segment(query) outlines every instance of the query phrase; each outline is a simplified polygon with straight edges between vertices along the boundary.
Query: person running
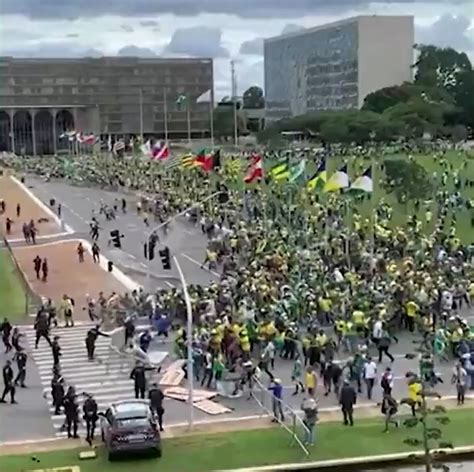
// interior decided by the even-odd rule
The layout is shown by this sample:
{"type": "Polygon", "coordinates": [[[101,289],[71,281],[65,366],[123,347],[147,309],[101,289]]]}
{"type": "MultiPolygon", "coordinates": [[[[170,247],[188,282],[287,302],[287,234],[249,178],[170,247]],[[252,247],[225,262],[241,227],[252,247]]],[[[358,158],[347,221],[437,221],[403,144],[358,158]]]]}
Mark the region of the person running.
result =
{"type": "Polygon", "coordinates": [[[394,419],[394,417],[398,411],[398,406],[397,401],[393,398],[391,394],[386,391],[383,396],[381,407],[381,411],[384,417],[385,428],[383,432],[389,432],[389,424],[394,424],[398,429],[399,425],[399,421],[394,419]]]}

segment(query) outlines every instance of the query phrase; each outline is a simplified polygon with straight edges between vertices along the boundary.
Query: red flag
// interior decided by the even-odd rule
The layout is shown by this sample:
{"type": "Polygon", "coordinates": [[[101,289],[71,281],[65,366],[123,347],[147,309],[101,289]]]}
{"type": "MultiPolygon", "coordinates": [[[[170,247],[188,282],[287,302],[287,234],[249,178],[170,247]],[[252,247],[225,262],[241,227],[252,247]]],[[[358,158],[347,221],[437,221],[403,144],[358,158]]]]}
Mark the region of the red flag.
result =
{"type": "Polygon", "coordinates": [[[252,160],[250,165],[244,178],[244,183],[252,183],[259,180],[263,177],[263,159],[261,155],[257,153],[254,153],[251,158],[252,160]]]}
{"type": "Polygon", "coordinates": [[[209,172],[213,170],[214,166],[214,158],[212,153],[207,155],[204,149],[197,154],[194,162],[204,170],[204,171],[209,172]]]}
{"type": "Polygon", "coordinates": [[[163,144],[159,144],[154,146],[152,150],[152,159],[155,160],[162,160],[166,159],[170,156],[170,152],[169,148],[167,144],[163,144]]]}

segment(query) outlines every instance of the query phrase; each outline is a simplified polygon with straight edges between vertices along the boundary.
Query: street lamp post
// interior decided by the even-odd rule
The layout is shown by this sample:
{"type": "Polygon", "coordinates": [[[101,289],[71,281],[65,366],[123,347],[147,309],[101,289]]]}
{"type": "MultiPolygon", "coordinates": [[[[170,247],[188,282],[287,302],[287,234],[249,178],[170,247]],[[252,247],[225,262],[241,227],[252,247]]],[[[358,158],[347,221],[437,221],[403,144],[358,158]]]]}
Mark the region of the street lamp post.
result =
{"type": "Polygon", "coordinates": [[[194,418],[193,403],[194,374],[193,365],[193,352],[192,341],[193,343],[192,328],[193,323],[192,316],[192,309],[191,300],[189,295],[186,281],[180,265],[176,257],[174,255],[173,259],[178,271],[182,286],[186,306],[187,316],[187,335],[186,339],[187,349],[187,369],[188,391],[189,422],[188,424],[190,431],[193,427],[194,418]]]}
{"type": "MultiPolygon", "coordinates": [[[[178,260],[174,255],[173,260],[176,266],[182,286],[186,306],[187,316],[187,337],[186,341],[187,345],[187,365],[188,389],[189,423],[189,429],[193,429],[194,417],[194,412],[193,408],[194,398],[193,392],[194,386],[193,355],[192,337],[192,329],[193,325],[191,300],[189,294],[185,277],[178,260]]],[[[187,208],[152,229],[147,235],[146,245],[148,243],[153,232],[157,231],[177,218],[185,214],[198,205],[207,201],[217,196],[223,192],[219,191],[208,196],[202,200],[187,208]]],[[[147,290],[150,290],[150,269],[147,264],[146,281],[147,290]]]]}

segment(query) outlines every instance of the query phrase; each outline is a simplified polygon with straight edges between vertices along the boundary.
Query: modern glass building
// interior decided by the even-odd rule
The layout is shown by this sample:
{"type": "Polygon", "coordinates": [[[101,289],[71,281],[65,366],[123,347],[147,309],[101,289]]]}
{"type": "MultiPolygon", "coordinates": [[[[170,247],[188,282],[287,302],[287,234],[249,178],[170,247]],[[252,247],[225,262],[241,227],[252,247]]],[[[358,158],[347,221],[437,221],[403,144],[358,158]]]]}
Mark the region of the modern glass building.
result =
{"type": "Polygon", "coordinates": [[[348,109],[361,107],[366,96],[370,93],[381,88],[412,80],[413,49],[414,43],[414,21],[412,16],[360,16],[294,33],[283,35],[265,40],[264,47],[265,88],[266,106],[266,123],[287,117],[300,115],[311,111],[348,109]]]}

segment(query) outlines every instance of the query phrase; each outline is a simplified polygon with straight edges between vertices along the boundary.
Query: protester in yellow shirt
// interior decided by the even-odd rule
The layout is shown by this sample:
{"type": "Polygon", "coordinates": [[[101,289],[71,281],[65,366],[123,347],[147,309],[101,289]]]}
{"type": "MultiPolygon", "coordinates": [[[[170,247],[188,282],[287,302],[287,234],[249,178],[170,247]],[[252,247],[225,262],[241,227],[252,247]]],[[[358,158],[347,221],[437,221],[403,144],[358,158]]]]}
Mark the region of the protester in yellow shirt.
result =
{"type": "Polygon", "coordinates": [[[308,367],[305,376],[305,386],[310,396],[314,396],[316,391],[317,383],[317,376],[312,366],[308,367]]]}
{"type": "Polygon", "coordinates": [[[413,301],[409,301],[406,305],[405,307],[406,311],[406,318],[405,316],[407,326],[410,332],[414,332],[415,324],[415,318],[417,315],[419,310],[419,306],[413,301]]]}

